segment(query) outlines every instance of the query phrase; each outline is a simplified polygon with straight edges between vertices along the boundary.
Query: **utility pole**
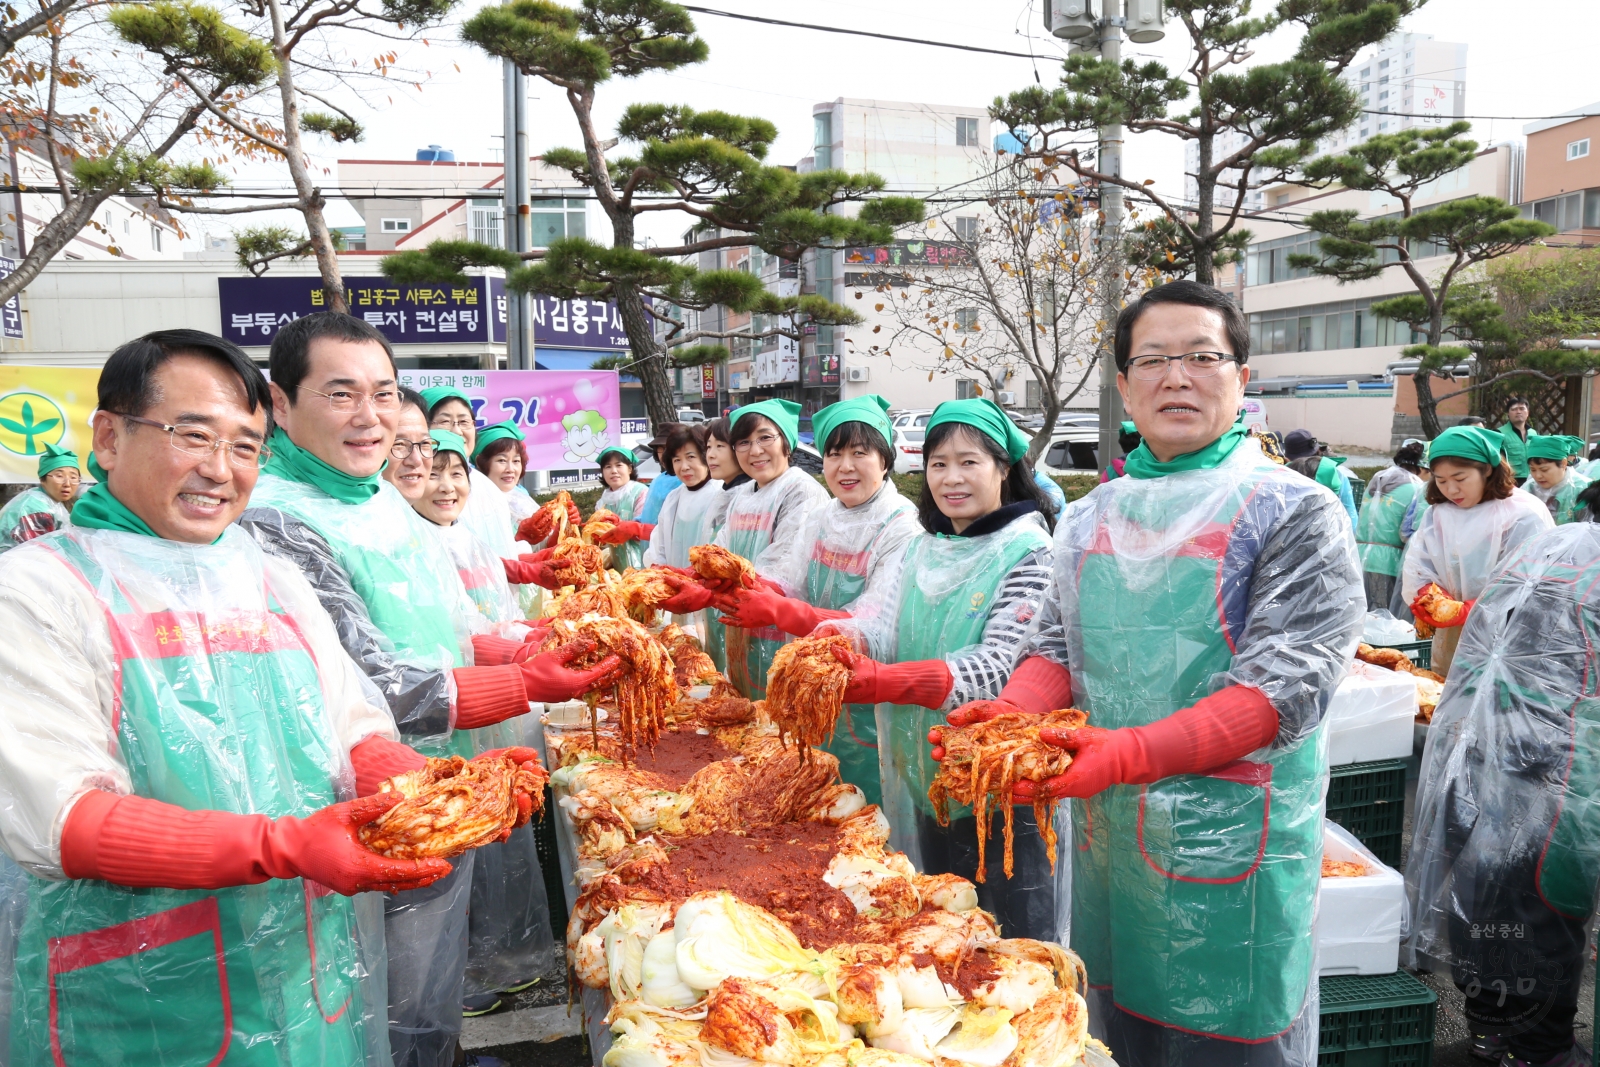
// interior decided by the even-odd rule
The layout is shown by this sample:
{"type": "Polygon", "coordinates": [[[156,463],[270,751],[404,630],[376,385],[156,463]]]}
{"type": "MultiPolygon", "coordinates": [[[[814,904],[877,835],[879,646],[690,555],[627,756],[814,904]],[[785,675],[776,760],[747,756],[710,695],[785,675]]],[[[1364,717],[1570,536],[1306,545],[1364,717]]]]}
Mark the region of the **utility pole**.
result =
{"type": "MultiPolygon", "coordinates": [[[[526,76],[510,61],[503,63],[504,81],[504,152],[503,210],[505,243],[507,250],[520,255],[531,250],[531,214],[528,171],[529,149],[526,76]]],[[[507,364],[509,369],[531,370],[535,367],[530,297],[512,292],[506,292],[507,308],[507,364]]]]}

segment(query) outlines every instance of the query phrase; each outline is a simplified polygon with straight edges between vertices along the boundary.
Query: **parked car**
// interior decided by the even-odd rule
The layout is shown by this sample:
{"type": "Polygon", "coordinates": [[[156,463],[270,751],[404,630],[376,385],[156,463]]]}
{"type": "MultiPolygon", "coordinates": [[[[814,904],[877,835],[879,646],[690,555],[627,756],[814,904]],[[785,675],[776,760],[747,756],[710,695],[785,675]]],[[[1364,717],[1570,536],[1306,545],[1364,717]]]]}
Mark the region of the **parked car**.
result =
{"type": "Polygon", "coordinates": [[[895,428],[893,446],[895,457],[893,471],[900,474],[920,472],[924,469],[923,444],[927,433],[924,429],[904,428],[895,428]]]}
{"type": "Polygon", "coordinates": [[[791,453],[790,458],[791,465],[799,467],[808,474],[819,475],[823,474],[823,458],[814,447],[802,441],[791,453]]]}
{"type": "Polygon", "coordinates": [[[925,429],[933,409],[909,409],[890,412],[891,426],[897,428],[925,429]]]}
{"type": "Polygon", "coordinates": [[[682,423],[701,423],[707,421],[706,417],[703,410],[696,408],[686,408],[682,409],[677,409],[676,414],[678,421],[682,423]]]}
{"type": "Polygon", "coordinates": [[[1098,457],[1098,426],[1091,426],[1055,433],[1035,467],[1050,477],[1086,471],[1099,471],[1098,457]]]}

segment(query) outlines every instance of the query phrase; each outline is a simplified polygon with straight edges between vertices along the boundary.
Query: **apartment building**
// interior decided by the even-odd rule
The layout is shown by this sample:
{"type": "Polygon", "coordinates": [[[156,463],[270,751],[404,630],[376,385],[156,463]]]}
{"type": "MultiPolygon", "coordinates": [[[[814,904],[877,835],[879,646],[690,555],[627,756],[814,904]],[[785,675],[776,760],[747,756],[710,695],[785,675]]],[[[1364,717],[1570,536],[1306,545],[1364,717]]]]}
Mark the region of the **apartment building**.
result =
{"type": "Polygon", "coordinates": [[[1592,245],[1600,242],[1600,101],[1567,112],[1561,117],[1524,125],[1526,139],[1525,170],[1519,199],[1524,215],[1555,225],[1559,233],[1548,242],[1553,245],[1592,245]]]}

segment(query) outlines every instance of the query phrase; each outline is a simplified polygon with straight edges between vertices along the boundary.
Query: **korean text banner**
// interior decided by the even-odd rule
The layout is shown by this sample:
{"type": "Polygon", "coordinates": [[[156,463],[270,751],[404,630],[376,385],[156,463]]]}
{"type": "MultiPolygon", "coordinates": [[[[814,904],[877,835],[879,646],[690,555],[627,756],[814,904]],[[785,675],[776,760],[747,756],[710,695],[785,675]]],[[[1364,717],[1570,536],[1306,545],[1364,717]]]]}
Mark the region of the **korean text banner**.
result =
{"type": "Polygon", "coordinates": [[[595,457],[608,445],[619,443],[621,432],[619,377],[615,371],[425,370],[401,369],[399,381],[417,390],[446,385],[462,390],[470,399],[479,428],[510,419],[527,435],[528,470],[566,470],[597,466],[595,457]]]}
{"type": "Polygon", "coordinates": [[[89,418],[96,405],[100,369],[0,365],[0,483],[36,483],[38,458],[48,445],[59,445],[77,453],[81,461],[87,459],[92,439],[89,418]]]}
{"type": "MultiPolygon", "coordinates": [[[[575,299],[567,300],[549,296],[534,295],[529,300],[536,347],[617,350],[628,349],[629,343],[614,301],[575,299]]],[[[503,277],[489,277],[490,293],[495,305],[494,341],[504,341],[506,336],[506,291],[503,277]]]]}

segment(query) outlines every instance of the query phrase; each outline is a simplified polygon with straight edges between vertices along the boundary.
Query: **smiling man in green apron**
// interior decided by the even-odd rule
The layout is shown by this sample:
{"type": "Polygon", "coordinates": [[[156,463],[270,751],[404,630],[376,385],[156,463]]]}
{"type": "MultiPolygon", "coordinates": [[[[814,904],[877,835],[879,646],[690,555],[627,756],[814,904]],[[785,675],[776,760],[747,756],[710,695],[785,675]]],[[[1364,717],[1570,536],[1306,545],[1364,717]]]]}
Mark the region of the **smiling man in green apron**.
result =
{"type": "Polygon", "coordinates": [[[387,860],[361,846],[355,831],[394,804],[374,792],[386,766],[409,757],[380,698],[342,651],[334,626],[298,569],[267,555],[232,522],[246,505],[265,456],[267,385],[245,353],[221,339],[189,329],[150,334],[113,352],[101,374],[90,469],[99,482],[79,501],[71,527],[23,545],[0,560],[0,675],[9,696],[0,712],[0,846],[25,873],[11,880],[27,897],[11,982],[9,1063],[22,1064],[376,1065],[387,1053],[384,1007],[370,974],[382,965],[381,908],[365,891],[420,888],[450,872],[448,862],[387,860]]]}
{"type": "MultiPolygon", "coordinates": [[[[1332,492],[1266,459],[1236,419],[1247,378],[1248,335],[1243,317],[1226,294],[1186,280],[1155,288],[1120,314],[1115,339],[1119,391],[1143,438],[1119,477],[1068,507],[1055,532],[1054,587],[1045,599],[1041,627],[1001,700],[1035,713],[1072,703],[1090,714],[1084,730],[1043,732],[1075,757],[1065,775],[1016,790],[1019,802],[1038,795],[1075,798],[1071,942],[1089,967],[1091,1031],[1111,1045],[1123,1067],[1315,1064],[1318,1040],[1312,929],[1320,872],[1326,752],[1320,721],[1357,643],[1365,599],[1349,521],[1332,492]],[[1039,672],[1055,671],[1054,684],[1040,684],[1039,672]]],[[[949,716],[958,725],[985,713],[970,705],[949,716]]]]}
{"type": "MultiPolygon", "coordinates": [[[[372,326],[351,316],[328,312],[302,317],[278,331],[269,358],[274,419],[271,460],[241,524],[268,553],[289,560],[307,577],[337,627],[344,649],[382,693],[403,738],[429,755],[475,755],[474,731],[528,712],[530,701],[562,701],[584,691],[615,668],[615,660],[588,671],[567,670],[564,656],[546,652],[517,665],[467,666],[474,651],[465,621],[475,612],[452,562],[427,524],[380,474],[392,451],[401,402],[395,367],[387,341],[372,326]]],[[[453,1060],[461,1015],[471,863],[460,863],[452,877],[417,893],[393,895],[386,901],[391,1037],[397,1067],[447,1067],[453,1060]]]]}

